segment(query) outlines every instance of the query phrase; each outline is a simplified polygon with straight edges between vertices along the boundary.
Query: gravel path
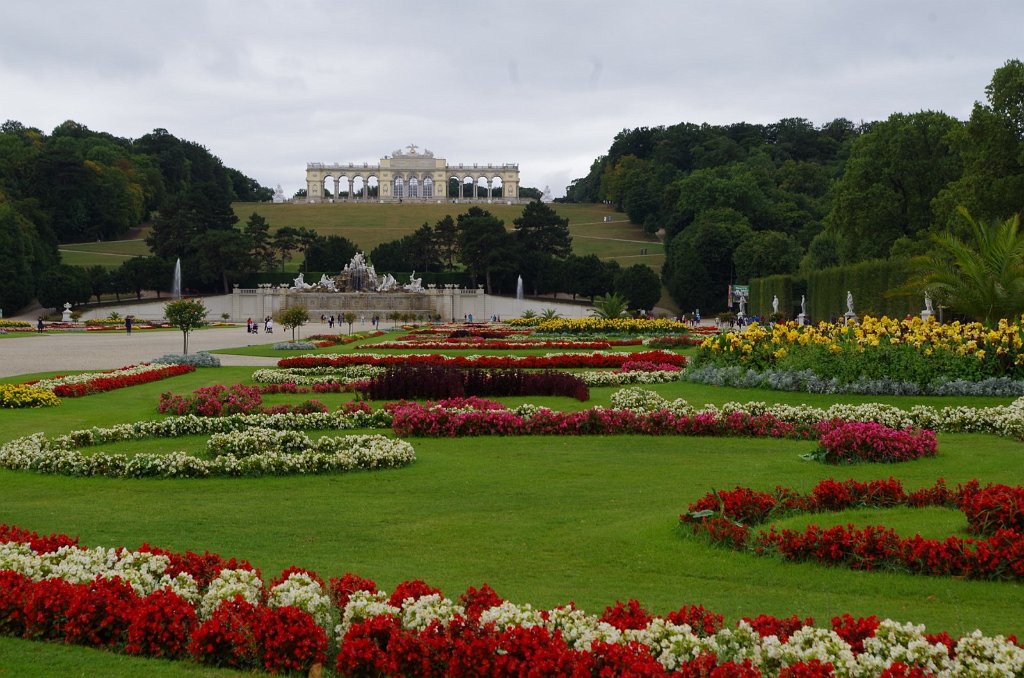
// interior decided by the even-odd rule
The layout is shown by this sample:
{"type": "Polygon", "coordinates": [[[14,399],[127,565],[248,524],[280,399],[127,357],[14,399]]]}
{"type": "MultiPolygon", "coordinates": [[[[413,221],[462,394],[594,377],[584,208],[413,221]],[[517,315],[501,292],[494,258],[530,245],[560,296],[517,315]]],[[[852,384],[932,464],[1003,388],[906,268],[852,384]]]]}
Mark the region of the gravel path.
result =
{"type": "MultiPolygon", "coordinates": [[[[164,354],[181,352],[183,343],[181,331],[135,331],[129,336],[123,330],[118,332],[89,333],[83,332],[59,332],[0,339],[0,377],[49,371],[112,369],[131,364],[150,361],[164,354]]],[[[189,352],[275,343],[289,339],[291,333],[248,335],[243,327],[201,329],[193,332],[189,335],[189,352]]],[[[277,358],[231,355],[218,355],[223,365],[276,366],[277,358]]]]}

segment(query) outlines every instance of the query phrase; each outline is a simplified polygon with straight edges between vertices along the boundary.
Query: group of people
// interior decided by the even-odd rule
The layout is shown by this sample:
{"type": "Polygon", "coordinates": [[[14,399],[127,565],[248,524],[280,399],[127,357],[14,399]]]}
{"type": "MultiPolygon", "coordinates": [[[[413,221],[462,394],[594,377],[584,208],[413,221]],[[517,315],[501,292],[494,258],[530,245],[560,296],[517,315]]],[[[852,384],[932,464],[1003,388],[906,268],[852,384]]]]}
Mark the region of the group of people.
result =
{"type": "MultiPolygon", "coordinates": [[[[247,321],[247,333],[258,334],[259,332],[259,322],[254,320],[250,317],[247,321]]],[[[264,333],[273,333],[273,320],[271,316],[267,316],[264,320],[264,333]]]]}

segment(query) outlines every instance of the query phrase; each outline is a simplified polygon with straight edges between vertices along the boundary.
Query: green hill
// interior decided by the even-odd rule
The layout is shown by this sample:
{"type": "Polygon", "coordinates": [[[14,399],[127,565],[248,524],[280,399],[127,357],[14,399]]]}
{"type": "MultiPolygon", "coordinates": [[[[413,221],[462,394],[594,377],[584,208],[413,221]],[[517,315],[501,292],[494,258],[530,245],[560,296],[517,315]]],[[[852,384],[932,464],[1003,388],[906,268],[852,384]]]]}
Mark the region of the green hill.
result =
{"type": "MultiPolygon", "coordinates": [[[[362,250],[368,252],[381,243],[397,239],[409,234],[425,222],[432,224],[450,213],[453,217],[469,209],[469,204],[402,204],[348,203],[326,204],[291,203],[278,204],[240,202],[232,205],[242,224],[254,212],[263,216],[274,230],[286,226],[312,228],[322,235],[341,235],[352,241],[362,250]]],[[[553,208],[562,216],[569,218],[569,226],[573,239],[573,252],[578,255],[596,254],[603,259],[615,259],[625,266],[644,262],[659,272],[664,258],[664,246],[655,237],[644,233],[640,227],[630,223],[624,214],[602,204],[552,204],[553,208]],[[605,217],[610,217],[612,221],[604,222],[605,217]]],[[[505,222],[507,228],[513,228],[512,221],[521,214],[523,205],[492,204],[482,206],[505,222]]]]}

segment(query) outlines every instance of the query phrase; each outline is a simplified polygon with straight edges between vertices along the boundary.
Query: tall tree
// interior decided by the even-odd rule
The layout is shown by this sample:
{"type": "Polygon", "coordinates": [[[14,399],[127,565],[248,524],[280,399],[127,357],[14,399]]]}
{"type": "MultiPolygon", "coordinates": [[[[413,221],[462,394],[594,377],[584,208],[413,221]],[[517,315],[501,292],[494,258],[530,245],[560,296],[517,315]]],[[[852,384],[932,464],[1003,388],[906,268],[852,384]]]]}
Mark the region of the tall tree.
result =
{"type": "Polygon", "coordinates": [[[254,267],[261,271],[268,271],[273,270],[276,258],[271,237],[269,231],[269,224],[263,216],[253,211],[247,220],[243,228],[243,232],[249,241],[254,267]]]}
{"type": "Polygon", "coordinates": [[[557,258],[564,258],[571,253],[572,238],[569,232],[569,219],[560,217],[554,209],[536,199],[525,206],[521,216],[513,220],[516,241],[525,250],[537,251],[549,254],[557,258]]]}
{"type": "Polygon", "coordinates": [[[932,201],[949,182],[958,179],[962,169],[960,156],[951,148],[951,140],[962,124],[944,113],[924,111],[910,115],[896,114],[878,124],[854,143],[844,174],[836,188],[835,200],[827,221],[840,237],[840,255],[844,264],[887,256],[894,242],[902,236],[925,236],[933,222],[932,201]]]}
{"type": "Polygon", "coordinates": [[[515,263],[514,256],[515,250],[513,236],[507,232],[502,221],[485,210],[473,205],[466,213],[458,215],[457,224],[459,235],[459,254],[460,260],[475,279],[480,276],[484,277],[487,294],[493,293],[492,282],[492,273],[497,270],[514,270],[515,263]]]}

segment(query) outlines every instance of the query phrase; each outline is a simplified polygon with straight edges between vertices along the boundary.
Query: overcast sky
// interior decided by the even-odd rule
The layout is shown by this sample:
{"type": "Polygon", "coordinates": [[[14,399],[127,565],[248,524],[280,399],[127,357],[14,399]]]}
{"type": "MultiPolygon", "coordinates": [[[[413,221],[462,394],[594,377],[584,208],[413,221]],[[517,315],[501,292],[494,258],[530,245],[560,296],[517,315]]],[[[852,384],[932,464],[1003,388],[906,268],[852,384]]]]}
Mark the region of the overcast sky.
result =
{"type": "Polygon", "coordinates": [[[372,162],[412,142],[453,163],[519,163],[523,186],[549,187],[556,197],[610,147],[613,136],[623,128],[692,123],[773,122],[786,117],[803,117],[819,125],[841,116],[857,122],[887,118],[891,113],[936,109],[965,120],[998,66],[1021,55],[1022,0],[926,1],[876,0],[616,0],[471,2],[438,0],[198,1],[4,0],[0,13],[0,117],[47,131],[69,118],[96,130],[134,139],[158,127],[207,147],[216,156],[267,186],[282,185],[289,196],[303,186],[306,162],[372,162]]]}

